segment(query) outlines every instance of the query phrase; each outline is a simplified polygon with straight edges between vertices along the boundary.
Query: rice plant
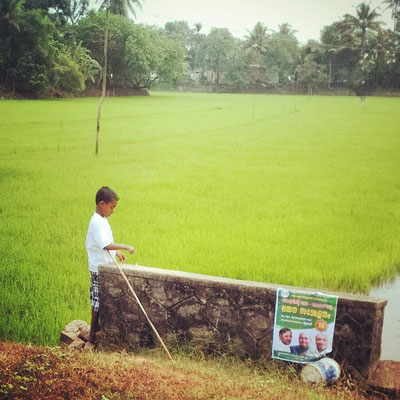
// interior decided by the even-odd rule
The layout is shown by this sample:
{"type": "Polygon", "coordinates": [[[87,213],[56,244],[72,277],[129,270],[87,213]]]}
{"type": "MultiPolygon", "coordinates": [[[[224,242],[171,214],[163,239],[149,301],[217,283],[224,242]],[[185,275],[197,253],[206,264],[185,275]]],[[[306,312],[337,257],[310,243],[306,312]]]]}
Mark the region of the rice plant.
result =
{"type": "Polygon", "coordinates": [[[85,246],[87,224],[94,209],[94,194],[103,184],[112,187],[120,197],[119,205],[110,220],[116,242],[132,243],[138,255],[128,257],[128,263],[241,279],[341,291],[368,292],[372,284],[396,274],[400,263],[400,156],[400,125],[399,98],[367,98],[365,103],[354,97],[324,97],[212,94],[153,93],[147,97],[108,98],[103,106],[99,156],[94,155],[98,99],[65,99],[34,101],[0,100],[0,257],[0,337],[44,344],[57,344],[59,331],[72,319],[89,319],[89,278],[85,246]]]}

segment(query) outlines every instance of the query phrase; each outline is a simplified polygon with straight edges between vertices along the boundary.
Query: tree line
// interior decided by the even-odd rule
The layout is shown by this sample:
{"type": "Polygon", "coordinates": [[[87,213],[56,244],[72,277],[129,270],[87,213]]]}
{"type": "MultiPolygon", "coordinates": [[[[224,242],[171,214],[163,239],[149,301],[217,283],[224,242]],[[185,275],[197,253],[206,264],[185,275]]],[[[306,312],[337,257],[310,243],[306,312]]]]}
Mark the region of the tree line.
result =
{"type": "Polygon", "coordinates": [[[385,28],[379,17],[378,11],[365,2],[359,4],[354,15],[346,14],[338,21],[323,27],[319,38],[302,44],[298,41],[295,30],[287,23],[282,23],[275,32],[259,21],[243,38],[235,38],[227,28],[214,28],[207,34],[202,34],[202,23],[196,23],[192,29],[186,21],[167,22],[164,28],[134,23],[135,8],[140,7],[140,0],[103,0],[98,10],[88,9],[88,0],[0,0],[0,84],[7,90],[38,96],[81,92],[88,88],[98,88],[106,80],[108,89],[146,89],[160,84],[179,85],[223,84],[233,89],[273,87],[296,87],[311,91],[315,88],[349,88],[360,94],[377,88],[400,89],[400,0],[383,0],[382,4],[392,10],[393,27],[385,28]]]}

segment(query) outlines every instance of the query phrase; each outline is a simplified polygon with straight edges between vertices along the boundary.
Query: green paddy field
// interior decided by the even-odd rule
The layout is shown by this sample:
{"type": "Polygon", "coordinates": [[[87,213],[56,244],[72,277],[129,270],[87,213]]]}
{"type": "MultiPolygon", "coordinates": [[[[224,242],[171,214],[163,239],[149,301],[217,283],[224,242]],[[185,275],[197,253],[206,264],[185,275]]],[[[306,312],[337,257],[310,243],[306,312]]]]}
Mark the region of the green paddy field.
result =
{"type": "Polygon", "coordinates": [[[103,184],[112,187],[120,197],[119,205],[110,219],[115,241],[135,245],[138,255],[128,257],[128,263],[242,279],[342,291],[367,292],[372,285],[396,275],[400,268],[400,99],[371,97],[362,102],[356,97],[340,97],[164,93],[153,93],[147,97],[107,98],[103,106],[99,156],[94,155],[98,98],[43,100],[0,100],[0,338],[49,345],[57,344],[60,329],[73,319],[89,319],[89,276],[85,246],[86,229],[95,206],[94,195],[103,184]]]}

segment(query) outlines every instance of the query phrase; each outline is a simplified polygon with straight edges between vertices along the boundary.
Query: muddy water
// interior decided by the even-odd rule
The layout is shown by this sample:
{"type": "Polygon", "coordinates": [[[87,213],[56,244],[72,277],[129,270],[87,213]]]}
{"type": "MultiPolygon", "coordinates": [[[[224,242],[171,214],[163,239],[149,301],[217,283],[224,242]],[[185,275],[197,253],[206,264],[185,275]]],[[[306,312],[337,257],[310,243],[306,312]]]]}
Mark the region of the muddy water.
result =
{"type": "Polygon", "coordinates": [[[389,300],[385,308],[382,338],[382,347],[381,360],[389,360],[400,361],[400,275],[394,281],[383,284],[379,287],[371,289],[369,295],[373,297],[383,298],[389,300]]]}

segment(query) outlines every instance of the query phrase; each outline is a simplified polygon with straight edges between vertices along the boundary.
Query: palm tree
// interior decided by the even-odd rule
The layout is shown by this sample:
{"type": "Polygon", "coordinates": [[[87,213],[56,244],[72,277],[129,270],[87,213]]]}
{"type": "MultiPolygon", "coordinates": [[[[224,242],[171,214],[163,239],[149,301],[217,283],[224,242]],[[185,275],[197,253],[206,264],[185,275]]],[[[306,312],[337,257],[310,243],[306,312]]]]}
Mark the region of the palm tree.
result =
{"type": "Polygon", "coordinates": [[[248,50],[254,57],[255,64],[258,66],[259,72],[259,77],[262,82],[262,65],[261,67],[263,57],[266,53],[269,47],[269,38],[267,32],[268,28],[261,22],[257,22],[255,26],[252,31],[248,31],[249,33],[245,38],[244,44],[244,48],[248,50]]]}
{"type": "Polygon", "coordinates": [[[260,55],[264,55],[269,47],[268,42],[268,37],[267,32],[268,28],[261,22],[257,22],[255,26],[252,31],[248,31],[249,33],[245,38],[244,46],[252,52],[256,54],[258,59],[260,55]]]}
{"type": "Polygon", "coordinates": [[[199,38],[200,32],[202,28],[202,24],[200,23],[195,23],[195,39],[196,45],[195,54],[194,67],[194,71],[198,70],[197,69],[197,64],[199,45],[199,38]]]}
{"type": "Polygon", "coordinates": [[[202,24],[199,22],[200,23],[195,23],[195,33],[198,34],[199,34],[202,28],[202,24]]]}
{"type": "Polygon", "coordinates": [[[71,0],[67,8],[65,13],[67,17],[70,21],[73,26],[76,25],[80,18],[82,18],[89,6],[89,0],[71,0]]]}
{"type": "Polygon", "coordinates": [[[353,71],[351,81],[356,94],[364,97],[370,84],[369,79],[372,65],[369,58],[370,51],[367,48],[367,38],[373,38],[382,31],[381,26],[384,22],[376,20],[380,15],[376,10],[371,8],[369,4],[363,2],[356,7],[356,16],[346,14],[341,24],[343,31],[342,35],[352,42],[352,47],[357,46],[359,51],[357,56],[358,62],[353,71]]]}
{"type": "Polygon", "coordinates": [[[278,73],[278,82],[284,84],[290,82],[294,82],[296,71],[296,67],[301,61],[301,56],[299,43],[296,37],[296,32],[289,23],[283,23],[278,26],[278,31],[271,34],[270,42],[270,49],[268,52],[268,58],[266,61],[271,67],[274,70],[278,73]]]}
{"type": "Polygon", "coordinates": [[[347,34],[352,35],[355,40],[359,43],[360,50],[360,54],[363,56],[365,52],[366,44],[367,33],[370,31],[379,32],[381,28],[382,21],[375,21],[380,16],[375,9],[371,9],[370,5],[364,2],[357,6],[356,11],[356,16],[349,14],[345,14],[343,24],[348,30],[344,32],[345,36],[347,34]]]}
{"type": "Polygon", "coordinates": [[[385,0],[382,2],[387,4],[387,6],[385,10],[390,8],[392,11],[392,17],[394,20],[394,26],[393,30],[396,31],[396,30],[400,30],[399,22],[400,14],[400,0],[385,0]]]}
{"type": "Polygon", "coordinates": [[[369,58],[373,64],[375,68],[371,71],[371,75],[374,79],[376,85],[381,84],[384,78],[385,70],[389,64],[394,61],[393,55],[396,50],[396,46],[393,46],[394,43],[395,33],[389,30],[383,30],[371,40],[371,46],[374,50],[369,54],[369,58]]]}
{"type": "Polygon", "coordinates": [[[135,6],[142,8],[140,0],[97,0],[102,2],[99,9],[104,10],[108,10],[109,12],[129,18],[129,10],[136,19],[135,6]]]}
{"type": "Polygon", "coordinates": [[[279,31],[277,32],[281,35],[289,37],[295,39],[295,33],[298,32],[294,29],[292,27],[289,23],[283,23],[279,25],[278,24],[279,31]]]}
{"type": "Polygon", "coordinates": [[[325,56],[328,64],[328,88],[330,88],[332,77],[332,63],[335,55],[342,50],[342,38],[338,27],[336,23],[326,26],[322,29],[321,33],[320,42],[321,40],[320,49],[321,53],[325,56]]]}

